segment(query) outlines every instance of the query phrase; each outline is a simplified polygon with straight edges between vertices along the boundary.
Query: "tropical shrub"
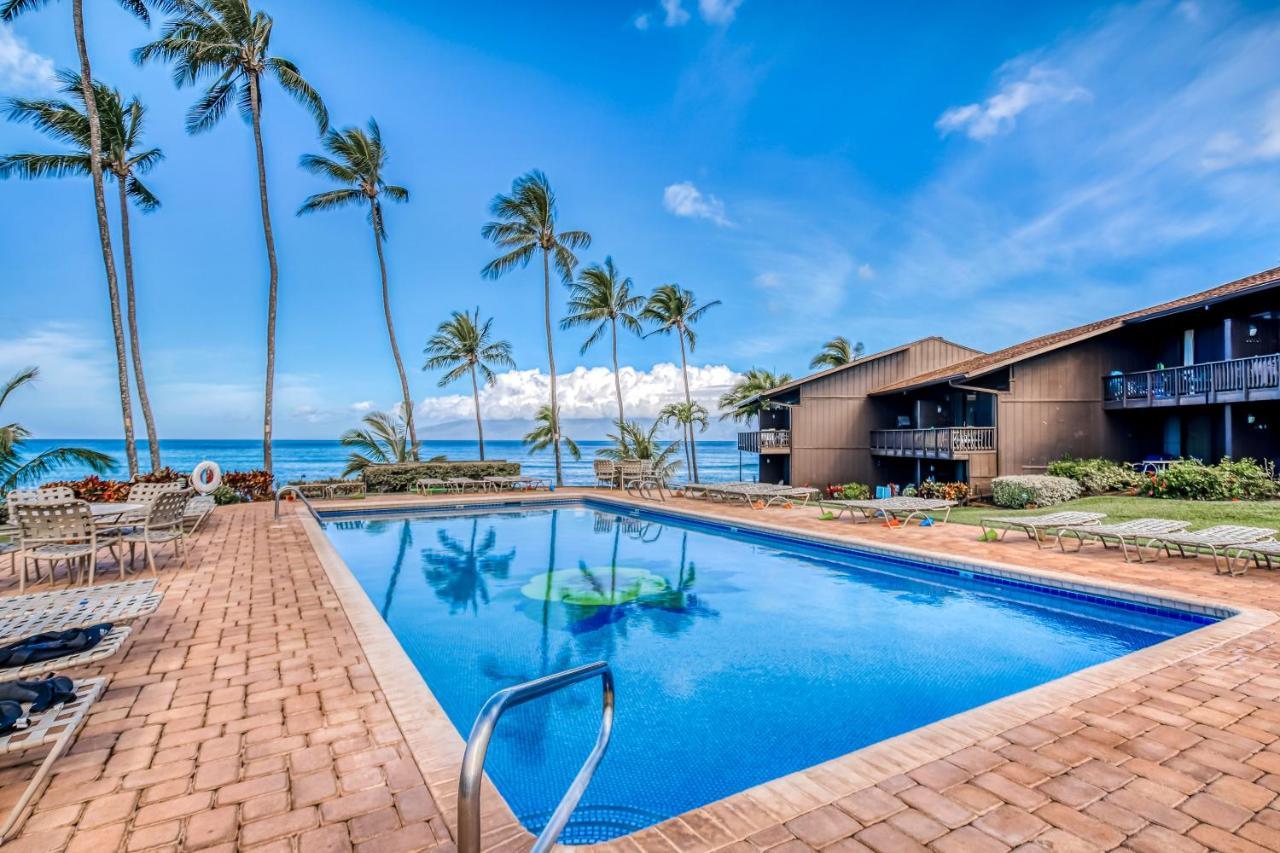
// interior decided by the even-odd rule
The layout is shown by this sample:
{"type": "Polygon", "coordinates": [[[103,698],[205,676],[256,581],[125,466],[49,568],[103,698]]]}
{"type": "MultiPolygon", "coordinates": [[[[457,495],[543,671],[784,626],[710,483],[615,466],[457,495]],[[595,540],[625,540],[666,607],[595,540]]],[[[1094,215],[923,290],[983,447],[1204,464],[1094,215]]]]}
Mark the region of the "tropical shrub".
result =
{"type": "Polygon", "coordinates": [[[181,482],[186,483],[189,479],[189,474],[184,473],[174,470],[172,467],[166,466],[162,468],[154,471],[138,474],[133,481],[139,483],[158,483],[181,482]]]}
{"type": "Polygon", "coordinates": [[[80,480],[70,481],[60,481],[43,484],[47,486],[61,486],[71,488],[77,499],[92,503],[121,502],[126,500],[131,484],[127,481],[104,479],[95,475],[91,475],[80,480]]]}
{"type": "Polygon", "coordinates": [[[463,477],[478,479],[488,476],[516,476],[520,474],[520,464],[501,460],[481,461],[410,462],[387,464],[371,464],[365,467],[361,475],[369,492],[405,492],[410,490],[418,479],[427,478],[447,479],[451,477],[463,477]]]}
{"type": "Polygon", "coordinates": [[[238,493],[224,483],[218,486],[211,494],[217,506],[239,503],[243,500],[238,493]]]}
{"type": "Polygon", "coordinates": [[[1082,487],[1074,480],[1065,477],[1041,475],[1014,475],[995,478],[992,482],[993,494],[993,502],[999,506],[1019,509],[1033,505],[1039,507],[1053,506],[1080,497],[1082,493],[1082,487]]]}
{"type": "Polygon", "coordinates": [[[1065,457],[1050,464],[1047,470],[1047,475],[1068,478],[1078,482],[1086,494],[1098,494],[1135,489],[1144,482],[1145,477],[1125,465],[1103,458],[1084,459],[1065,457]]]}
{"type": "Polygon", "coordinates": [[[1208,466],[1195,459],[1180,460],[1161,471],[1147,474],[1137,493],[1146,497],[1192,500],[1262,500],[1276,498],[1280,493],[1280,483],[1276,482],[1274,465],[1270,462],[1260,463],[1251,459],[1232,460],[1225,457],[1217,466],[1208,466]]]}
{"type": "Polygon", "coordinates": [[[868,485],[861,483],[848,483],[844,484],[828,485],[827,492],[830,497],[834,499],[847,500],[864,500],[869,498],[871,491],[868,485]]]}
{"type": "Polygon", "coordinates": [[[225,472],[223,476],[223,485],[237,493],[243,501],[266,501],[274,499],[275,491],[273,473],[265,470],[253,470],[251,471],[233,471],[225,472]]]}
{"type": "Polygon", "coordinates": [[[969,496],[969,487],[967,483],[962,481],[942,482],[927,479],[916,488],[916,495],[921,498],[937,500],[946,500],[961,503],[965,502],[969,496]]]}

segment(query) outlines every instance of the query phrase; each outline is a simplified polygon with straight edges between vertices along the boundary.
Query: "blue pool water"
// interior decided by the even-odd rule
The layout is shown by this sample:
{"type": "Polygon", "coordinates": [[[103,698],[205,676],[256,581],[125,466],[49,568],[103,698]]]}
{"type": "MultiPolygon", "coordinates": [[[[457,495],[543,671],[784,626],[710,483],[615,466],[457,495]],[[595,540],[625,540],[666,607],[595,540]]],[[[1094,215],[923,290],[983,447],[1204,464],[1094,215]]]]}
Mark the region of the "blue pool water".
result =
{"type": "MultiPolygon", "coordinates": [[[[464,737],[485,700],[497,689],[593,660],[610,660],[618,683],[614,739],[563,840],[580,844],[614,837],[990,701],[1195,629],[1213,619],[1170,611],[1143,612],[1104,601],[958,575],[887,557],[797,543],[661,515],[619,516],[605,504],[591,503],[545,508],[330,517],[328,535],[464,737]]],[[[593,680],[513,710],[503,717],[488,756],[487,771],[524,825],[540,829],[592,745],[599,718],[599,682],[593,680]]]]}

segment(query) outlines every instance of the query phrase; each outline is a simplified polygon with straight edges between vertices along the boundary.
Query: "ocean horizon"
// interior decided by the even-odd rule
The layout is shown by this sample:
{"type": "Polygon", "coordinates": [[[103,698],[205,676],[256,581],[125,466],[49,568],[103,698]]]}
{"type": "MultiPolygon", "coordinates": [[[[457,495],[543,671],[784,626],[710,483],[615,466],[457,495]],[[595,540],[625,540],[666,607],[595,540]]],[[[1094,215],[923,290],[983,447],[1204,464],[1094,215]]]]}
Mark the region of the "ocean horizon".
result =
{"type": "MultiPolygon", "coordinates": [[[[223,471],[260,469],[262,464],[262,441],[249,439],[161,439],[160,444],[162,464],[187,473],[203,460],[213,460],[223,471]]],[[[345,465],[349,451],[336,440],[273,440],[273,468],[278,483],[338,477],[345,465]]],[[[757,455],[738,452],[735,441],[697,441],[696,447],[700,480],[714,482],[756,478],[757,455]]],[[[486,440],[486,459],[518,462],[525,474],[550,478],[554,476],[554,460],[550,449],[531,454],[520,440],[486,440]]],[[[81,447],[105,453],[115,458],[118,467],[107,478],[128,479],[123,439],[31,439],[25,443],[26,457],[59,446],[81,447]]],[[[583,455],[579,462],[564,454],[564,480],[569,486],[594,484],[592,465],[597,450],[612,445],[612,441],[577,441],[583,455]]],[[[473,440],[430,440],[421,442],[423,459],[442,455],[453,461],[478,460],[478,443],[473,440]]],[[[74,480],[94,473],[84,466],[66,466],[49,480],[74,480]]],[[[149,450],[146,440],[138,441],[139,462],[144,471],[149,470],[149,450]]],[[[683,453],[677,477],[684,477],[683,453]]]]}

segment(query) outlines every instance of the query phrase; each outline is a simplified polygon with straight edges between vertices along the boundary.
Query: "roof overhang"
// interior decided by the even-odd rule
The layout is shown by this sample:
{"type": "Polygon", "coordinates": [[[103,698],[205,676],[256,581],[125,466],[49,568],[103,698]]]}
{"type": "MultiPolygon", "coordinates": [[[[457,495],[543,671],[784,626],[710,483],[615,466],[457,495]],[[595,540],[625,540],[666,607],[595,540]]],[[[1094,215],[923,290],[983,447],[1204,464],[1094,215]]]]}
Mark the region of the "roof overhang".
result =
{"type": "Polygon", "coordinates": [[[1200,310],[1245,296],[1280,288],[1280,278],[1246,289],[1205,299],[1171,308],[1166,310],[1140,316],[1124,321],[1125,326],[1174,316],[1196,310],[1200,310]]]}

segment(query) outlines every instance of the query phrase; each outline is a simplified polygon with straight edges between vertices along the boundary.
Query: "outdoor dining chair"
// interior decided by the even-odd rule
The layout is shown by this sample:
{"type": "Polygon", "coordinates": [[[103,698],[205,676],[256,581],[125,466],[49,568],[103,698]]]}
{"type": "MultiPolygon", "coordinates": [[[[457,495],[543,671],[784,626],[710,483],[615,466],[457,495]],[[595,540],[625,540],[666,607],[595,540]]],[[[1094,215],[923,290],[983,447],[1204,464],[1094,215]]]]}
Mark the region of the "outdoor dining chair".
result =
{"type": "Polygon", "coordinates": [[[59,562],[67,563],[69,575],[74,571],[77,577],[86,568],[91,585],[98,551],[109,548],[119,563],[119,557],[114,550],[120,539],[113,533],[98,531],[88,504],[81,501],[50,502],[22,500],[10,505],[19,529],[19,592],[25,591],[28,562],[35,561],[38,579],[41,560],[50,562],[50,580],[59,562]]]}
{"type": "MultiPolygon", "coordinates": [[[[191,496],[190,490],[166,492],[158,496],[151,504],[141,525],[125,532],[120,540],[130,546],[130,568],[135,564],[137,545],[142,545],[147,563],[153,575],[157,574],[154,556],[154,551],[164,544],[173,543],[176,556],[180,556],[184,568],[187,567],[185,520],[186,505],[191,496]]],[[[120,571],[123,577],[123,565],[120,571]]]]}

